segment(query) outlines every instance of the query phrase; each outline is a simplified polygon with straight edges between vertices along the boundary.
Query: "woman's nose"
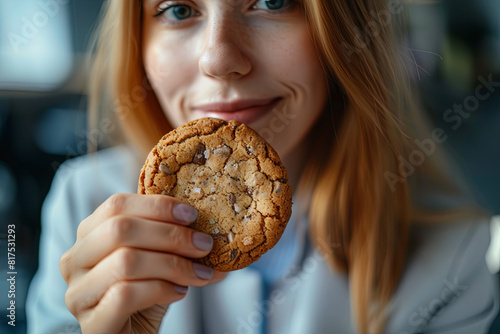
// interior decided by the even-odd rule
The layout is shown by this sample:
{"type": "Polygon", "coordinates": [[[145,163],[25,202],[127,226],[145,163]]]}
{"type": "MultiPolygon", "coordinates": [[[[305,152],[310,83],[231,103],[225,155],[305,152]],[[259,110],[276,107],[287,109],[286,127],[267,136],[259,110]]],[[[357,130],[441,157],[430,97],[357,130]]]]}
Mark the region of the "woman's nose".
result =
{"type": "Polygon", "coordinates": [[[214,19],[210,22],[206,32],[203,50],[199,60],[199,66],[200,70],[204,75],[221,80],[234,80],[245,76],[251,72],[252,68],[252,63],[242,48],[245,44],[244,35],[239,34],[237,28],[229,22],[214,19]]]}

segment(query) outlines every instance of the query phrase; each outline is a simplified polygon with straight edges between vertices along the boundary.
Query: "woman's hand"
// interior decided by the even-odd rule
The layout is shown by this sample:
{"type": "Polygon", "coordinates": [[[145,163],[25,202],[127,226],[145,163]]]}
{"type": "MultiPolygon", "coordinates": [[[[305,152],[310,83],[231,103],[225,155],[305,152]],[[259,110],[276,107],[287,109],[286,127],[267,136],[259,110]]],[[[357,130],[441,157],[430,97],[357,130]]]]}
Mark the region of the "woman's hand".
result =
{"type": "Polygon", "coordinates": [[[208,254],[213,245],[213,239],[208,235],[186,227],[197,218],[197,210],[169,196],[154,195],[118,194],[112,196],[99,207],[93,214],[80,223],[75,244],[60,258],[60,269],[63,277],[68,284],[65,300],[69,310],[78,320],[83,333],[157,333],[163,317],[170,304],[183,298],[187,290],[187,286],[202,286],[219,281],[225,277],[225,273],[215,272],[210,268],[193,262],[186,258],[200,258],[208,254]]]}

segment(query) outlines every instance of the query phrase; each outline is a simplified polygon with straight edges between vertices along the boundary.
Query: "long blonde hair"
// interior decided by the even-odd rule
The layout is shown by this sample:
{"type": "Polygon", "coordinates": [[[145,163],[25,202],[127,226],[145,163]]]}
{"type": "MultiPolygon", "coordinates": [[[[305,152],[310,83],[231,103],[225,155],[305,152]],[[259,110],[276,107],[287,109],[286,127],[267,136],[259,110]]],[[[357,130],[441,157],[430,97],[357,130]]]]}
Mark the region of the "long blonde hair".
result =
{"type": "MultiPolygon", "coordinates": [[[[319,131],[311,131],[311,137],[322,150],[312,152],[297,189],[301,210],[309,214],[312,240],[334,270],[349,274],[353,313],[360,334],[383,332],[388,315],[387,306],[396,289],[404,267],[408,244],[410,223],[450,221],[465,214],[480,214],[472,199],[469,206],[461,209],[447,208],[432,211],[417,205],[422,183],[439,184],[438,191],[444,194],[467,198],[465,187],[445,173],[452,168],[440,147],[412,168],[414,176],[401,171],[401,161],[417,148],[412,140],[428,134],[430,127],[414,101],[408,72],[405,68],[394,27],[398,15],[381,0],[305,0],[303,4],[322,64],[329,78],[330,102],[317,125],[319,131]]],[[[90,123],[95,124],[101,112],[113,112],[120,122],[127,138],[145,154],[171,128],[147,79],[141,56],[141,10],[139,1],[112,0],[107,3],[94,45],[89,97],[90,123]]]]}

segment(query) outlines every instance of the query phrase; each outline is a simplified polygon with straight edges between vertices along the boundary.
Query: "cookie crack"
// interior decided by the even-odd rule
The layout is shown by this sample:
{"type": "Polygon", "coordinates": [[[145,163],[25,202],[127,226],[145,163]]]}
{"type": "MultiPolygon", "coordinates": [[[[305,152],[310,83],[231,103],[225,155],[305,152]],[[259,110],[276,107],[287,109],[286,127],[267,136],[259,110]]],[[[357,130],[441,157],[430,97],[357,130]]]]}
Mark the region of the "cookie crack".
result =
{"type": "Polygon", "coordinates": [[[223,256],[229,253],[234,254],[234,252],[235,250],[237,255],[234,257],[232,259],[230,254],[230,260],[223,262],[223,264],[227,264],[233,262],[237,262],[241,256],[241,252],[235,249],[231,249],[221,254],[223,256]]]}
{"type": "Polygon", "coordinates": [[[265,158],[268,159],[272,162],[274,166],[279,167],[279,163],[277,161],[273,160],[269,154],[268,147],[267,145],[264,145],[265,151],[265,158]]]}
{"type": "Polygon", "coordinates": [[[254,210],[259,213],[262,217],[268,218],[272,218],[279,219],[280,217],[276,215],[265,215],[261,212],[255,208],[254,210]]]}
{"type": "MultiPolygon", "coordinates": [[[[200,130],[196,129],[196,133],[192,133],[194,134],[187,136],[179,138],[181,139],[175,138],[173,142],[174,143],[181,144],[181,143],[186,141],[187,140],[196,137],[200,137],[198,138],[209,136],[219,131],[221,127],[227,126],[227,124],[221,123],[213,128],[211,131],[211,133],[201,133],[200,130]]],[[[178,134],[176,133],[175,133],[176,135],[178,134]]]]}
{"type": "Polygon", "coordinates": [[[250,251],[251,252],[257,249],[262,246],[262,245],[266,243],[266,239],[267,239],[265,235],[264,234],[264,238],[263,242],[260,243],[253,248],[252,248],[247,251],[252,258],[252,256],[250,255],[250,251]]]}

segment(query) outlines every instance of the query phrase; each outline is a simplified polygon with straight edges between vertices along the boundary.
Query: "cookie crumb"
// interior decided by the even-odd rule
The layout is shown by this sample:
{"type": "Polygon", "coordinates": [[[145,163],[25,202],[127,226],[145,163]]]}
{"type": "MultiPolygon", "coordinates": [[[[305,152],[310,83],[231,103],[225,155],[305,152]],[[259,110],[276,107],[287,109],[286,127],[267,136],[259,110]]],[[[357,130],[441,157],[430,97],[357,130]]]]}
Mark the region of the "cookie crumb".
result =
{"type": "Polygon", "coordinates": [[[234,210],[237,214],[238,213],[241,211],[241,207],[236,203],[234,205],[234,210]]]}
{"type": "Polygon", "coordinates": [[[167,174],[171,174],[171,172],[169,168],[164,164],[160,164],[159,166],[159,170],[164,173],[167,174]]]}
{"type": "Polygon", "coordinates": [[[249,245],[253,244],[253,237],[249,236],[247,236],[243,238],[243,243],[245,246],[249,246],[249,245]]]}
{"type": "Polygon", "coordinates": [[[223,157],[226,157],[230,155],[230,148],[228,146],[224,145],[222,147],[214,149],[213,152],[215,155],[223,157]]]}

